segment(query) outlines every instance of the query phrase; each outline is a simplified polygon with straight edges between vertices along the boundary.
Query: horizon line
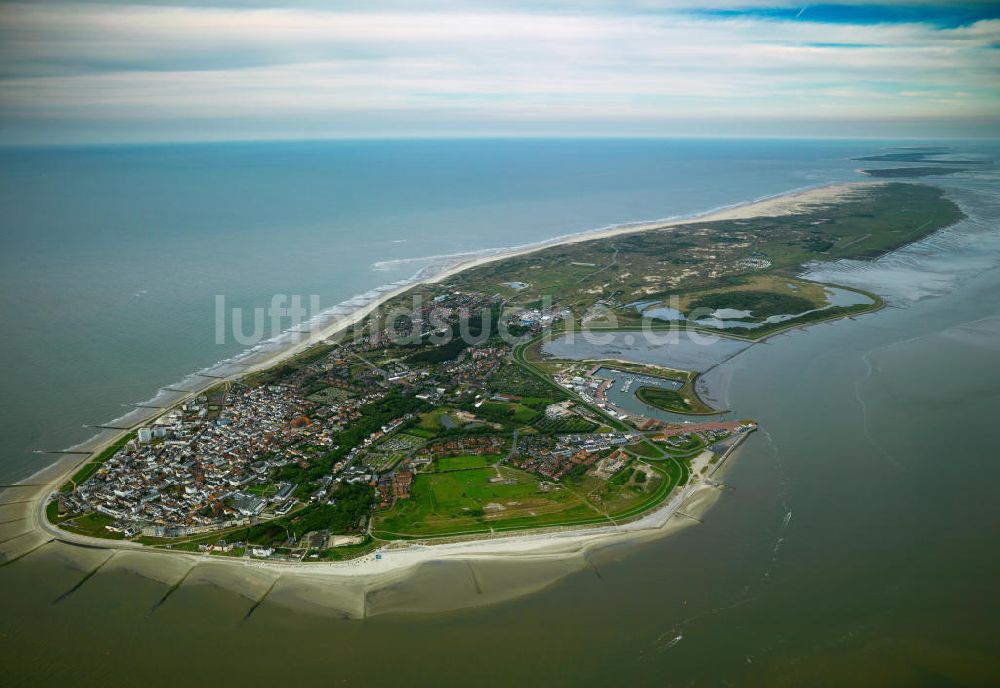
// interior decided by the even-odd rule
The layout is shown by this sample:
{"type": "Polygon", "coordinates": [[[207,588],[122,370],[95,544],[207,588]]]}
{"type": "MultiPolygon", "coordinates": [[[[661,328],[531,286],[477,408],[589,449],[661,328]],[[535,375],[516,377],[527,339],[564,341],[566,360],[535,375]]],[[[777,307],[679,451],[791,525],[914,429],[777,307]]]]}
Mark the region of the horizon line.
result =
{"type": "Polygon", "coordinates": [[[748,135],[702,134],[621,135],[605,134],[596,135],[522,134],[491,134],[487,135],[466,135],[420,136],[406,135],[295,137],[264,137],[204,139],[142,139],[118,141],[89,141],[50,143],[36,142],[0,142],[0,150],[30,149],[138,147],[245,144],[320,143],[381,142],[481,141],[552,140],[576,141],[627,140],[713,140],[780,141],[784,140],[849,141],[1000,141],[1000,135],[885,136],[873,135],[781,135],[768,134],[748,135]]]}

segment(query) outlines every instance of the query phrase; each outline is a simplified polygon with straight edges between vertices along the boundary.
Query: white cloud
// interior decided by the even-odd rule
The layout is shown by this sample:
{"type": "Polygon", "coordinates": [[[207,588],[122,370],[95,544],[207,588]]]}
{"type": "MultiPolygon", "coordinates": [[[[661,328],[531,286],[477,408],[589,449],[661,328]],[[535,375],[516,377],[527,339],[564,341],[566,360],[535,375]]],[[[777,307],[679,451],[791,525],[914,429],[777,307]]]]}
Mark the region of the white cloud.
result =
{"type": "Polygon", "coordinates": [[[741,18],[711,19],[685,13],[501,12],[471,13],[467,11],[387,12],[84,5],[6,5],[0,9],[0,123],[22,134],[31,119],[72,128],[73,123],[127,121],[150,130],[187,120],[223,134],[237,120],[263,121],[274,136],[304,120],[336,122],[336,134],[361,131],[375,121],[391,130],[433,121],[438,128],[453,122],[456,133],[483,127],[503,128],[508,122],[607,126],[708,117],[733,120],[743,117],[809,120],[817,115],[861,119],[986,117],[997,112],[998,65],[991,45],[1000,41],[1000,21],[984,21],[951,30],[923,24],[848,25],[741,18]]]}

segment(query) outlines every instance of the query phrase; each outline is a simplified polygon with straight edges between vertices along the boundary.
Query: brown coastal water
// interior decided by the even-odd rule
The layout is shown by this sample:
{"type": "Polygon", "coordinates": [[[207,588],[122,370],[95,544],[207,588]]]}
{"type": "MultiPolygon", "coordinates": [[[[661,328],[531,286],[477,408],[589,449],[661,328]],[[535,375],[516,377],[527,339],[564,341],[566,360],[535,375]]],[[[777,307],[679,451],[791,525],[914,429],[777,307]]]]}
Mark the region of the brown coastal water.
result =
{"type": "MultiPolygon", "coordinates": [[[[726,405],[761,422],[725,476],[730,487],[700,523],[667,538],[606,548],[575,562],[450,562],[425,566],[417,575],[367,594],[252,572],[238,579],[218,567],[198,566],[163,600],[188,567],[163,557],[142,566],[119,554],[88,579],[84,576],[108,558],[104,552],[50,544],[0,570],[0,653],[7,685],[283,685],[298,680],[338,685],[996,685],[1000,680],[997,579],[1000,570],[1000,505],[995,497],[1000,470],[994,429],[1000,410],[1000,209],[988,187],[959,194],[973,219],[870,266],[847,264],[824,269],[823,278],[847,285],[877,284],[892,306],[879,313],[784,334],[746,350],[709,373],[709,384],[726,405]],[[342,618],[346,603],[363,598],[365,619],[342,618]],[[507,596],[513,600],[469,606],[507,596]]],[[[1,522],[18,518],[18,505],[0,507],[1,522]]],[[[17,536],[14,523],[0,527],[0,540],[17,536]]]]}

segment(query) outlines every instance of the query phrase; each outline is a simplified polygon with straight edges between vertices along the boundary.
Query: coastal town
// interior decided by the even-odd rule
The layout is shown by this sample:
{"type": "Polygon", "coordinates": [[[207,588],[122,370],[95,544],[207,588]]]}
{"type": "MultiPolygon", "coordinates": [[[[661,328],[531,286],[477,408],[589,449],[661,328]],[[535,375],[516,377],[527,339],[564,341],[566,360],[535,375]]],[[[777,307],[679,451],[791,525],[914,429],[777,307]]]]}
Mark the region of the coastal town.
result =
{"type": "Polygon", "coordinates": [[[309,351],[288,364],[204,391],[131,432],[63,486],[50,506],[50,517],[70,532],[229,556],[336,559],[385,539],[446,536],[454,532],[542,526],[575,518],[585,523],[608,502],[626,511],[646,502],[655,503],[687,477],[677,458],[688,459],[702,451],[726,452],[723,442],[754,428],[750,421],[671,427],[665,420],[627,413],[604,395],[611,382],[593,375],[601,368],[542,376],[514,355],[517,347],[498,335],[500,327],[516,330],[524,343],[547,332],[568,314],[561,308],[504,310],[503,297],[451,290],[437,295],[402,321],[370,323],[362,337],[309,351]],[[432,344],[431,336],[479,325],[473,336],[432,344]],[[462,496],[449,506],[445,496],[457,489],[462,496]]]}

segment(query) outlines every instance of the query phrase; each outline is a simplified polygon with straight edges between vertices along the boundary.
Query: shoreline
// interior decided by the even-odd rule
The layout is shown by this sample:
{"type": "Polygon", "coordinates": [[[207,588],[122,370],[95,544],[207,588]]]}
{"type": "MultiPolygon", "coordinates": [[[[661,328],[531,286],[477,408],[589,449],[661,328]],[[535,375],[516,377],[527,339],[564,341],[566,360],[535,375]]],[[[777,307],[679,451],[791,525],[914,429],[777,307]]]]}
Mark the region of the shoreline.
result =
{"type": "Polygon", "coordinates": [[[360,557],[337,562],[290,562],[260,559],[236,558],[152,547],[125,540],[111,540],[70,533],[46,521],[43,500],[40,509],[32,508],[29,517],[45,535],[42,545],[55,541],[74,546],[124,553],[162,555],[194,565],[205,563],[274,573],[279,576],[298,575],[323,578],[331,582],[367,582],[385,585],[402,579],[424,564],[449,560],[537,560],[570,559],[586,555],[590,550],[610,545],[658,539],[697,522],[721,493],[722,486],[716,478],[729,468],[735,455],[752,432],[747,432],[711,465],[712,452],[703,451],[692,460],[690,481],[652,510],[617,523],[514,531],[483,537],[404,541],[390,543],[360,557]]]}
{"type": "MultiPolygon", "coordinates": [[[[343,578],[400,574],[429,561],[457,558],[567,557],[585,553],[587,549],[630,537],[662,536],[674,514],[685,502],[704,495],[704,490],[719,491],[701,479],[694,479],[657,507],[621,525],[567,526],[565,530],[544,532],[516,531],[499,537],[380,548],[379,552],[390,557],[376,559],[374,553],[341,562],[277,562],[229,559],[155,548],[136,543],[76,535],[48,522],[45,511],[49,497],[82,466],[121,437],[207,389],[271,367],[350,328],[391,299],[419,285],[439,283],[460,272],[489,263],[557,246],[696,223],[764,216],[794,214],[802,209],[837,202],[856,190],[876,187],[886,182],[868,181],[830,184],[787,192],[682,218],[617,225],[491,253],[463,257],[434,269],[430,265],[409,280],[366,292],[374,296],[352,310],[297,338],[288,346],[267,352],[252,350],[202,371],[242,367],[226,375],[208,376],[196,372],[187,378],[202,380],[154,409],[137,409],[120,417],[122,428],[107,428],[74,447],[81,454],[68,454],[19,482],[23,485],[53,470],[54,476],[44,479],[44,487],[28,500],[29,530],[61,542],[110,550],[168,554],[197,562],[209,561],[232,565],[309,574],[323,573],[343,578]],[[261,359],[248,364],[238,364],[239,357],[251,358],[262,355],[261,359]]],[[[721,458],[713,476],[743,442],[743,438],[721,458]]],[[[344,303],[360,300],[364,294],[344,303]]]]}
{"type": "MultiPolygon", "coordinates": [[[[748,201],[731,204],[684,216],[612,225],[544,240],[526,245],[486,252],[408,259],[413,262],[452,258],[451,262],[425,266],[411,278],[377,287],[325,310],[299,326],[309,328],[302,338],[292,337],[288,345],[269,351],[257,349],[295,333],[289,330],[252,348],[191,373],[180,381],[158,389],[156,394],[143,401],[143,405],[160,401],[160,396],[175,389],[172,385],[182,385],[186,388],[157,404],[158,408],[136,405],[129,411],[108,421],[106,427],[121,424],[129,430],[155,419],[169,409],[224,381],[231,381],[273,366],[339,334],[363,319],[388,301],[422,284],[436,284],[463,271],[494,262],[557,246],[702,222],[738,219],[755,216],[792,214],[806,207],[836,202],[854,190],[883,186],[888,182],[866,180],[834,183],[798,188],[748,201]],[[310,323],[372,294],[366,302],[316,328],[310,323]],[[264,357],[251,363],[240,362],[255,357],[264,357]]],[[[122,435],[118,431],[103,429],[89,438],[66,448],[64,452],[98,453],[122,435]],[[101,436],[110,431],[116,433],[109,440],[101,436]]],[[[16,482],[29,482],[61,462],[57,460],[16,482]]],[[[744,338],[727,333],[720,333],[740,340],[744,338]]]]}

